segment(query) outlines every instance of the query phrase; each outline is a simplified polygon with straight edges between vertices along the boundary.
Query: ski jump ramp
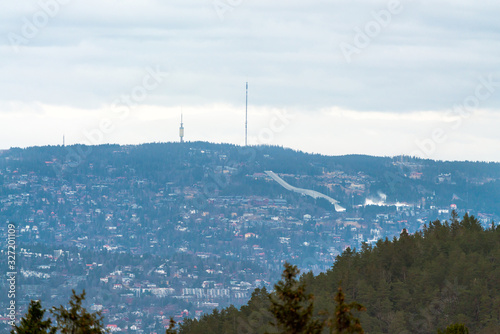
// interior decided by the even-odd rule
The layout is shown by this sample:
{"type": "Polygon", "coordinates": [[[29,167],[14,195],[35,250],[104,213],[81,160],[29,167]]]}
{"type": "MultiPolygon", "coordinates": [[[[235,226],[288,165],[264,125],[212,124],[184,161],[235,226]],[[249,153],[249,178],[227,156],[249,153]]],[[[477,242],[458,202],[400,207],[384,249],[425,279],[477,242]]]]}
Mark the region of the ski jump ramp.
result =
{"type": "Polygon", "coordinates": [[[292,186],[285,181],[275,173],[272,171],[265,171],[266,174],[278,183],[283,187],[288,190],[315,198],[323,198],[330,202],[335,208],[335,212],[343,212],[347,210],[340,206],[338,201],[332,198],[317,191],[312,190],[308,189],[299,188],[292,186]]]}

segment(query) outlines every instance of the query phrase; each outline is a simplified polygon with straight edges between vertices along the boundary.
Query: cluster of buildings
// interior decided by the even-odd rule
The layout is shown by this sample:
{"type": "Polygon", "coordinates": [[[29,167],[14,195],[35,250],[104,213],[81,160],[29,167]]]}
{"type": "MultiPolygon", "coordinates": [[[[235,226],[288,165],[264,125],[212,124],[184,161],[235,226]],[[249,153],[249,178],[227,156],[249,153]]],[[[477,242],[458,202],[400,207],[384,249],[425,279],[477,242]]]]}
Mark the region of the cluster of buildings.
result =
{"type": "MultiPolygon", "coordinates": [[[[14,161],[5,161],[0,172],[0,219],[17,224],[17,262],[19,289],[18,314],[25,312],[30,299],[40,299],[45,307],[67,303],[72,289],[87,291],[86,303],[89,309],[102,312],[110,331],[132,333],[162,333],[171,315],[180,321],[186,317],[198,317],[214,308],[245,304],[256,287],[271,289],[280,276],[285,261],[297,264],[302,271],[322,272],[330,268],[338,255],[348,247],[359,249],[364,242],[374,243],[381,238],[397,236],[404,227],[412,233],[434,218],[448,219],[451,206],[432,206],[432,198],[425,198],[427,205],[420,203],[386,203],[383,193],[366,206],[374,180],[363,173],[346,173],[342,171],[325,171],[319,176],[279,174],[291,184],[318,189],[333,197],[342,195],[342,204],[348,209],[344,212],[319,207],[314,199],[285,191],[263,171],[242,175],[246,185],[242,194],[231,193],[230,185],[219,183],[217,190],[207,190],[207,179],[229,179],[238,171],[238,167],[220,164],[222,153],[214,163],[204,166],[202,180],[160,182],[154,177],[140,177],[132,167],[107,164],[103,166],[85,165],[86,174],[76,169],[70,177],[61,178],[50,174],[45,169],[27,170],[14,161]],[[253,182],[263,190],[276,186],[279,194],[270,196],[253,190],[253,182]],[[358,198],[366,198],[361,204],[358,198]]],[[[445,182],[451,176],[443,175],[438,181],[445,182]]],[[[57,162],[45,161],[47,166],[57,162]]],[[[485,220],[493,217],[482,215],[485,220]]]]}

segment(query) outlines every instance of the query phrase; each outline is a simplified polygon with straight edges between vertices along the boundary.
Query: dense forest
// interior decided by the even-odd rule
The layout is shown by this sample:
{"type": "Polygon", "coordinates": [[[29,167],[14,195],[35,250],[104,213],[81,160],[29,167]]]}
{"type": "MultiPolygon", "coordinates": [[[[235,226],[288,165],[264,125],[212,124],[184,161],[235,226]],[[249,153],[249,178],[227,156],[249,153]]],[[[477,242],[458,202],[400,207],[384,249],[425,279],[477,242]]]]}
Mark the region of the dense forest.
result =
{"type": "MultiPolygon", "coordinates": [[[[335,307],[334,297],[340,283],[343,287],[346,299],[358,302],[366,307],[366,311],[357,314],[366,333],[433,333],[452,324],[463,323],[470,329],[470,333],[500,333],[500,227],[493,224],[489,229],[482,228],[477,219],[466,214],[460,221],[454,212],[450,221],[429,223],[423,230],[412,235],[403,230],[399,238],[381,240],[373,247],[365,245],[359,251],[346,249],[336,260],[331,270],[316,276],[309,272],[301,276],[300,281],[314,297],[314,310],[317,320],[326,321],[325,314],[332,314],[335,307]]],[[[180,334],[210,333],[258,333],[273,332],[273,317],[270,311],[272,293],[262,289],[256,289],[248,303],[239,310],[233,307],[214,311],[198,320],[188,320],[181,326],[180,334]]]]}

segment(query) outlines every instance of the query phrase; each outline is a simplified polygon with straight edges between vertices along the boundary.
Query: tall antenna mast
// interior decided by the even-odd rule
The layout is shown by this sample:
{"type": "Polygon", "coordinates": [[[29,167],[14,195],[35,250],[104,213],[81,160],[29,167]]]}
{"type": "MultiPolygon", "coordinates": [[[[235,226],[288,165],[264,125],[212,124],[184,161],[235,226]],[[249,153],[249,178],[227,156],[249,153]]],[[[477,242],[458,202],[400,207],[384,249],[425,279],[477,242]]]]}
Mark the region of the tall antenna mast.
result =
{"type": "Polygon", "coordinates": [[[183,118],[183,114],[181,110],[181,122],[179,130],[180,142],[181,143],[185,142],[184,141],[183,139],[184,135],[183,118]]]}
{"type": "Polygon", "coordinates": [[[248,82],[246,82],[246,106],[245,123],[245,146],[247,146],[247,133],[248,115],[248,82]]]}

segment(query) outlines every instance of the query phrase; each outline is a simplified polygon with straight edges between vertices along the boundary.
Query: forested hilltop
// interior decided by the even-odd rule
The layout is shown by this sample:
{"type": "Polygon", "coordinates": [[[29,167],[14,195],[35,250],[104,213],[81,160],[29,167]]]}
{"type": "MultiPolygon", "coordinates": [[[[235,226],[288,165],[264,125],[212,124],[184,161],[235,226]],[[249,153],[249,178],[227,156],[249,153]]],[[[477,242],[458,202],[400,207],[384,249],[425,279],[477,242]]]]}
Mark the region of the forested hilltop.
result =
{"type": "MultiPolygon", "coordinates": [[[[466,214],[460,222],[453,213],[451,221],[433,221],[421,231],[410,235],[404,230],[398,239],[378,241],[374,247],[365,245],[358,251],[348,249],[338,256],[331,270],[317,276],[305,273],[300,279],[314,296],[314,311],[318,320],[326,320],[326,314],[332,314],[335,306],[334,297],[340,282],[344,290],[347,301],[357,301],[366,307],[367,311],[357,314],[366,333],[433,333],[454,323],[463,323],[470,329],[470,333],[500,333],[500,227],[493,224],[489,229],[482,228],[477,219],[466,214]]],[[[248,303],[239,310],[232,307],[204,316],[198,321],[187,320],[182,326],[180,332],[184,334],[208,333],[256,333],[273,332],[273,318],[269,310],[270,305],[269,294],[265,289],[256,289],[248,303]]]]}
{"type": "MultiPolygon", "coordinates": [[[[314,189],[332,196],[349,209],[353,206],[367,204],[366,199],[381,200],[387,203],[403,202],[418,205],[424,208],[448,207],[452,203],[461,208],[473,209],[477,212],[500,215],[497,204],[500,199],[500,163],[463,161],[433,161],[405,156],[395,157],[377,157],[362,155],[328,156],[307,153],[277,146],[252,146],[244,147],[228,144],[216,144],[205,142],[155,143],[128,146],[112,145],[89,146],[81,145],[32,147],[24,149],[14,148],[0,152],[0,171],[9,170],[19,175],[32,173],[40,177],[59,180],[69,184],[87,183],[90,176],[94,179],[132,178],[162,185],[169,183],[178,186],[189,186],[200,183],[212,190],[215,186],[219,195],[258,195],[275,196],[285,193],[277,184],[262,181],[258,174],[271,170],[282,175],[296,186],[314,189]],[[217,174],[226,174],[222,178],[217,174]]],[[[12,194],[9,178],[0,173],[0,196],[12,194]]]]}

